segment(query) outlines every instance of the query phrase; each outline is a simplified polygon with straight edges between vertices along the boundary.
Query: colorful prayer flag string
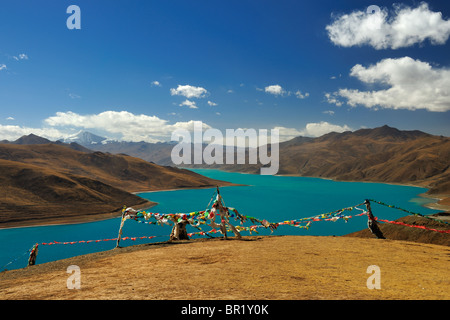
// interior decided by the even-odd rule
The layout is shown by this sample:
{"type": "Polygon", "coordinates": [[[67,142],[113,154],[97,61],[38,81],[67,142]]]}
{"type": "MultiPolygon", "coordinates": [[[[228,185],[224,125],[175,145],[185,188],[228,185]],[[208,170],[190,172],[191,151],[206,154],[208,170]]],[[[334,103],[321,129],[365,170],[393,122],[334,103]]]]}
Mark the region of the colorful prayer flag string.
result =
{"type": "Polygon", "coordinates": [[[413,212],[409,210],[396,206],[384,203],[383,202],[371,199],[368,199],[368,201],[391,208],[399,210],[413,215],[422,217],[436,221],[442,223],[448,224],[448,222],[435,218],[419,213],[413,212]]]}
{"type": "Polygon", "coordinates": [[[442,233],[450,233],[450,230],[441,230],[430,228],[423,226],[406,224],[406,223],[396,221],[392,221],[381,219],[376,218],[376,220],[381,222],[393,224],[405,226],[409,227],[418,228],[431,231],[442,233]]]}
{"type": "MultiPolygon", "coordinates": [[[[66,245],[94,243],[109,241],[116,241],[117,239],[118,238],[114,238],[110,239],[90,240],[84,241],[86,240],[75,241],[59,242],[55,241],[46,243],[47,242],[40,243],[40,245],[58,245],[56,244],[62,245],[66,245]]],[[[138,239],[152,239],[158,236],[142,236],[140,237],[125,237],[120,240],[130,240],[134,241],[138,239]]]]}

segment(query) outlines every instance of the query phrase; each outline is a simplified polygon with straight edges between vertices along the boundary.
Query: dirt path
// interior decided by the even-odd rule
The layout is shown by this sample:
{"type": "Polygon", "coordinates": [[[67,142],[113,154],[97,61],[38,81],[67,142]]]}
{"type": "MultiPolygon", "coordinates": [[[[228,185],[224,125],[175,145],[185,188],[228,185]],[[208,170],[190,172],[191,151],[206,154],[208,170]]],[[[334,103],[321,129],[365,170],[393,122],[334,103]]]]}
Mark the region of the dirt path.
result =
{"type": "Polygon", "coordinates": [[[0,274],[0,299],[145,299],[182,300],[241,299],[245,300],[282,299],[292,300],[303,299],[417,299],[421,300],[450,299],[450,275],[449,266],[450,248],[443,246],[400,241],[338,237],[282,236],[278,237],[246,237],[242,240],[203,240],[172,244],[147,245],[117,249],[106,252],[87,255],[0,274]],[[66,268],[70,265],[79,265],[81,272],[81,290],[68,290],[66,268]],[[381,289],[369,290],[366,285],[368,277],[367,268],[371,265],[376,265],[380,268],[381,289]]]}

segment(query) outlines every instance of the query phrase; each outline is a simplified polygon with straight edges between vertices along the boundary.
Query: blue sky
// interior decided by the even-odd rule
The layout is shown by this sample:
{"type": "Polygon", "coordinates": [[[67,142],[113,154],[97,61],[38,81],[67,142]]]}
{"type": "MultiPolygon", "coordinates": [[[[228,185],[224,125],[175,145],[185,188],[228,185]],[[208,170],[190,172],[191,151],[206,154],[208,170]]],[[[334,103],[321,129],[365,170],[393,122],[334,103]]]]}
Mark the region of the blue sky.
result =
{"type": "Polygon", "coordinates": [[[417,130],[450,137],[450,3],[446,1],[404,1],[395,7],[393,1],[220,1],[208,0],[174,1],[125,0],[111,1],[45,1],[2,0],[0,15],[0,139],[12,139],[31,132],[54,139],[83,130],[118,139],[155,141],[169,139],[173,129],[188,127],[195,119],[220,130],[242,128],[269,129],[277,127],[285,139],[299,135],[317,136],[327,132],[371,128],[386,124],[405,130],[417,130]],[[81,10],[81,30],[69,30],[65,23],[70,16],[65,9],[76,4],[81,10]],[[366,8],[374,4],[382,11],[368,14],[366,8]],[[368,25],[377,13],[382,24],[368,25]]]}

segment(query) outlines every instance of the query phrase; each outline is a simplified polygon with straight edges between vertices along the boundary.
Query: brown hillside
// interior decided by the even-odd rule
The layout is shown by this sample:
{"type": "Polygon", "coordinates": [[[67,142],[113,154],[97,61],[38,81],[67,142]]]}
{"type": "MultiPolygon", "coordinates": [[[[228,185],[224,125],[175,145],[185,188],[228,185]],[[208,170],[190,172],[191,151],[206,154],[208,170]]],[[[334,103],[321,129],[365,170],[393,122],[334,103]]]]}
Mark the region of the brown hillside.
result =
{"type": "MultiPolygon", "coordinates": [[[[317,138],[310,138],[298,137],[286,142],[280,143],[280,166],[278,174],[328,178],[345,181],[363,181],[410,184],[430,188],[428,194],[445,199],[440,201],[441,204],[450,204],[450,138],[446,137],[429,135],[420,131],[402,131],[386,126],[378,128],[358,130],[354,132],[330,133],[317,138]]],[[[214,167],[226,170],[259,174],[260,165],[250,165],[215,165],[214,167]]]]}
{"type": "Polygon", "coordinates": [[[413,182],[426,184],[437,179],[442,176],[449,173],[450,157],[450,139],[442,137],[428,135],[424,133],[420,134],[415,131],[409,134],[405,131],[399,131],[395,129],[383,127],[371,130],[366,129],[353,132],[328,134],[305,143],[291,145],[285,148],[281,143],[280,162],[280,174],[300,174],[306,176],[314,176],[334,178],[341,180],[357,180],[387,182],[413,182]]]}
{"type": "MultiPolygon", "coordinates": [[[[0,184],[2,191],[0,198],[0,227],[49,223],[76,222],[111,217],[113,212],[117,214],[124,205],[137,207],[155,205],[129,192],[165,190],[179,188],[193,188],[232,185],[226,182],[214,180],[186,170],[153,164],[140,159],[124,155],[114,155],[97,152],[89,152],[77,151],[64,144],[36,144],[30,145],[0,144],[0,184]]],[[[40,142],[35,137],[31,137],[33,141],[40,142]]]]}
{"type": "Polygon", "coordinates": [[[213,180],[187,170],[170,167],[163,167],[140,159],[125,155],[115,155],[99,152],[93,152],[89,153],[75,150],[62,145],[51,144],[35,145],[22,145],[0,144],[0,159],[19,162],[52,169],[64,173],[85,176],[130,192],[135,192],[195,187],[210,187],[218,185],[232,185],[226,182],[213,180]]]}
{"type": "Polygon", "coordinates": [[[0,197],[1,212],[0,217],[0,226],[18,226],[22,225],[84,221],[100,217],[111,217],[112,213],[120,211],[125,204],[140,206],[144,205],[149,206],[153,204],[144,199],[122,190],[89,178],[71,174],[66,174],[47,168],[38,167],[33,165],[4,160],[0,160],[0,183],[2,190],[0,197]]]}
{"type": "MultiPolygon", "coordinates": [[[[317,138],[299,137],[280,143],[280,168],[277,174],[320,177],[346,181],[364,181],[411,184],[430,188],[429,194],[438,198],[444,198],[439,203],[450,205],[450,138],[431,135],[417,130],[409,131],[403,131],[387,126],[383,126],[375,129],[361,129],[353,132],[329,133],[317,138]]],[[[170,153],[173,146],[166,143],[151,144],[143,142],[137,143],[118,142],[116,143],[93,146],[101,150],[116,153],[125,153],[161,164],[170,164],[170,153]]],[[[182,164],[186,167],[198,168],[203,167],[257,174],[260,173],[261,164],[251,165],[247,164],[243,165],[234,164],[218,165],[192,165],[182,164]]]]}
{"type": "Polygon", "coordinates": [[[330,178],[346,181],[365,181],[395,183],[408,183],[430,188],[429,195],[450,195],[450,138],[434,136],[414,131],[410,132],[404,131],[394,134],[392,128],[383,128],[359,131],[353,133],[331,134],[315,139],[309,142],[289,146],[285,148],[280,144],[280,174],[296,174],[304,176],[310,176],[330,178]]]}
{"type": "Polygon", "coordinates": [[[174,166],[174,165],[171,159],[171,152],[175,144],[165,143],[157,143],[135,142],[119,142],[110,142],[106,144],[97,144],[89,146],[92,150],[107,152],[115,154],[125,154],[145,160],[151,162],[161,165],[167,165],[174,166]]]}

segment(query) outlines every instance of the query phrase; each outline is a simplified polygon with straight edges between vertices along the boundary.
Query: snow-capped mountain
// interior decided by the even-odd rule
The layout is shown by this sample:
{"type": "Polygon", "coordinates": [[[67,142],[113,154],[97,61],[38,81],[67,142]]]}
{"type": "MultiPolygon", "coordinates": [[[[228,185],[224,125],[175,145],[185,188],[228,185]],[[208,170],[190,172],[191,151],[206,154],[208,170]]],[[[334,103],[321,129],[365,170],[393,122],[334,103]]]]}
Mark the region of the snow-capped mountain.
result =
{"type": "Polygon", "coordinates": [[[88,147],[90,146],[104,143],[107,139],[108,138],[101,137],[99,136],[86,131],[81,131],[76,134],[68,137],[62,140],[65,143],[70,143],[75,142],[83,146],[88,147]]]}

